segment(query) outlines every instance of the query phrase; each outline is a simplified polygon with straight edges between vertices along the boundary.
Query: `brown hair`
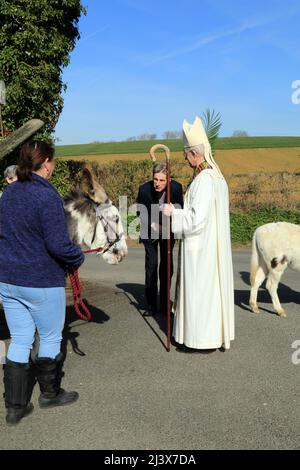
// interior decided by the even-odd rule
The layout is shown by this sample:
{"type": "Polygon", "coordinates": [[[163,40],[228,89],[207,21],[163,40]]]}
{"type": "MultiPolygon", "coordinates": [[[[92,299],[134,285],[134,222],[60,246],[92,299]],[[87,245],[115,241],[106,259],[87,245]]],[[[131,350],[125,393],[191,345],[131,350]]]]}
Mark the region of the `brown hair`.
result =
{"type": "Polygon", "coordinates": [[[37,141],[31,141],[22,145],[20,152],[19,160],[18,164],[17,173],[18,181],[31,181],[32,171],[37,171],[41,168],[43,163],[47,158],[50,162],[53,160],[55,151],[53,146],[45,142],[37,141]]]}

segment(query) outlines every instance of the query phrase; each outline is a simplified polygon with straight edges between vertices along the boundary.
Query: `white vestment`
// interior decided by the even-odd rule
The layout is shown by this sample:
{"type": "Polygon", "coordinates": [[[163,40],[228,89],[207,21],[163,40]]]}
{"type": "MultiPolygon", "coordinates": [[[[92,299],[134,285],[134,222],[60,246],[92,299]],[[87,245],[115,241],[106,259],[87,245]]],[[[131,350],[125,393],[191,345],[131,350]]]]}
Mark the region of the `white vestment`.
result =
{"type": "Polygon", "coordinates": [[[224,345],[226,349],[230,349],[230,341],[234,339],[234,299],[233,276],[230,234],[229,201],[228,187],[225,179],[212,169],[205,169],[193,181],[186,194],[183,209],[174,209],[172,217],[172,230],[177,238],[182,237],[180,249],[175,305],[174,329],[173,333],[176,341],[189,347],[199,349],[215,349],[224,345]]]}

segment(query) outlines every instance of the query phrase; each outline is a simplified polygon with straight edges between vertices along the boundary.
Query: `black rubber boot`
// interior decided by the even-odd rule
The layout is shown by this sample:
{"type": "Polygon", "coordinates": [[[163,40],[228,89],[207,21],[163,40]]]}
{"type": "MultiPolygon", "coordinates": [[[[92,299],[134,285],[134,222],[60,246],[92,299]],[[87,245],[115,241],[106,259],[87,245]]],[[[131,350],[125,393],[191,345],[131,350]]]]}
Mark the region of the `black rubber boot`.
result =
{"type": "Polygon", "coordinates": [[[55,359],[44,357],[38,357],[36,360],[36,366],[37,378],[41,392],[39,399],[39,406],[42,408],[47,408],[66,405],[70,404],[76,401],[79,397],[78,393],[74,391],[68,392],[61,388],[60,387],[62,372],[62,354],[60,353],[55,359]]]}
{"type": "Polygon", "coordinates": [[[5,391],[4,395],[5,399],[5,405],[7,409],[6,422],[7,424],[12,426],[18,424],[21,419],[30,414],[33,410],[33,405],[29,401],[30,363],[19,363],[6,359],[6,363],[4,366],[4,383],[5,391]]]}

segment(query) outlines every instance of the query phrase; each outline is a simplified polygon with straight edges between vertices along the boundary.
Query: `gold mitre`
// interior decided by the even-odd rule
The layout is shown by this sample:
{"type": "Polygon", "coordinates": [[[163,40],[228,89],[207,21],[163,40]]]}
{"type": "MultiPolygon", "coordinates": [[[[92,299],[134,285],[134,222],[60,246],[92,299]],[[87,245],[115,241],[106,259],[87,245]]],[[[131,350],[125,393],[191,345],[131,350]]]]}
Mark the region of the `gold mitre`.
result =
{"type": "Polygon", "coordinates": [[[183,140],[184,148],[189,148],[194,147],[200,145],[204,145],[205,149],[206,150],[210,151],[210,145],[204,127],[200,118],[197,115],[192,125],[186,120],[183,121],[183,140]]]}

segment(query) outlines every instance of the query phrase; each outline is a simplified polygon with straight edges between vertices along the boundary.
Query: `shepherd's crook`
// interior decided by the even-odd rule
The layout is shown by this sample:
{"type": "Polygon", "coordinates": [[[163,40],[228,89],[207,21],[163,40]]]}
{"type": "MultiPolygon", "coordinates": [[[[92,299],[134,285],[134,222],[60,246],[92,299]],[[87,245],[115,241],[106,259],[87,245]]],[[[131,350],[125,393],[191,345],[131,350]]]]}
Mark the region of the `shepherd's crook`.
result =
{"type": "MultiPolygon", "coordinates": [[[[169,353],[170,349],[171,323],[171,305],[170,298],[171,276],[171,251],[170,228],[170,219],[168,216],[167,221],[167,300],[167,343],[166,348],[169,353]]],[[[166,154],[166,162],[167,180],[167,184],[166,203],[170,205],[170,149],[166,146],[162,144],[155,144],[150,150],[150,155],[154,164],[156,160],[155,152],[158,148],[164,150],[166,154]]]]}

